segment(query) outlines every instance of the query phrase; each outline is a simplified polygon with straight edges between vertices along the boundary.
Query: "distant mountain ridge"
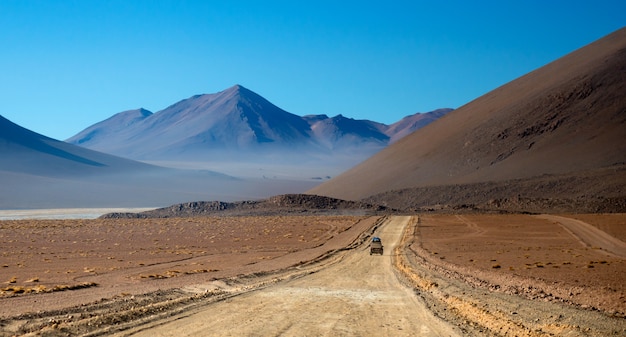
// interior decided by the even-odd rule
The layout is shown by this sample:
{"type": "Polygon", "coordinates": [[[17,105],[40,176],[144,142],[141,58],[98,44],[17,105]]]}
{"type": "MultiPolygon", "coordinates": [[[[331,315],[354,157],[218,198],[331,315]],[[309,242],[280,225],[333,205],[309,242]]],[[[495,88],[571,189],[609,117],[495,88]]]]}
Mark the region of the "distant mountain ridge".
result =
{"type": "Polygon", "coordinates": [[[258,199],[278,194],[302,192],[352,166],[386,145],[391,137],[385,134],[388,127],[384,124],[347,118],[340,115],[330,118],[324,115],[301,117],[282,110],[255,93],[241,86],[237,85],[219,93],[193,96],[156,113],[143,109],[123,111],[85,129],[67,142],[59,141],[23,128],[0,116],[0,208],[135,207],[150,207],[197,200],[217,200],[228,201],[258,199]]]}
{"type": "Polygon", "coordinates": [[[120,172],[147,170],[155,167],[147,164],[102,153],[76,146],[44,136],[24,128],[0,116],[0,158],[0,172],[18,172],[22,174],[28,174],[60,177],[95,174],[110,174],[120,172]]]}
{"type": "Polygon", "coordinates": [[[216,94],[196,95],[176,103],[157,113],[141,113],[142,109],[122,112],[104,121],[93,125],[66,141],[99,151],[131,158],[165,158],[185,156],[185,152],[194,154],[203,148],[210,150],[221,149],[229,150],[237,148],[247,149],[255,145],[273,142],[278,143],[297,142],[304,141],[307,136],[306,132],[309,127],[307,123],[272,105],[261,97],[240,86],[236,86],[216,94]]]}
{"type": "Polygon", "coordinates": [[[386,133],[387,126],[383,124],[366,120],[357,120],[345,117],[340,114],[334,117],[329,117],[325,115],[306,116],[302,117],[309,122],[314,139],[328,149],[334,149],[347,148],[359,145],[368,145],[376,147],[384,147],[388,142],[390,138],[386,133]]]}
{"type": "Polygon", "coordinates": [[[145,109],[141,108],[140,109],[130,110],[119,113],[95,125],[93,125],[82,131],[80,139],[74,144],[77,145],[90,142],[94,139],[99,139],[107,135],[103,134],[102,130],[109,130],[115,132],[123,132],[123,129],[152,115],[153,113],[145,109]]]}
{"type": "MultiPolygon", "coordinates": [[[[187,201],[204,200],[226,200],[230,201],[256,199],[289,192],[305,190],[319,183],[310,179],[305,181],[241,179],[206,169],[198,170],[161,167],[100,152],[53,139],[24,128],[0,116],[0,209],[111,207],[145,207],[164,206],[187,201]]],[[[150,114],[145,111],[136,110],[121,114],[130,124],[150,114]]],[[[89,130],[91,137],[98,137],[97,130],[89,130]]]]}
{"type": "Polygon", "coordinates": [[[201,160],[206,157],[214,160],[221,155],[246,158],[257,155],[262,156],[268,153],[279,154],[285,157],[294,154],[305,156],[309,154],[360,153],[362,159],[383,148],[393,141],[440,117],[453,109],[442,109],[435,112],[406,117],[423,121],[419,123],[408,123],[404,120],[390,126],[367,120],[356,120],[342,116],[310,115],[302,117],[285,111],[274,105],[264,98],[240,85],[236,85],[223,91],[213,94],[196,95],[178,102],[158,112],[153,113],[143,109],[124,111],[89,127],[65,141],[98,151],[141,160],[201,160]]]}
{"type": "Polygon", "coordinates": [[[453,110],[444,108],[445,109],[439,109],[426,113],[419,113],[407,116],[395,123],[389,126],[386,132],[390,137],[390,142],[393,143],[421,128],[424,127],[442,117],[453,110]]]}

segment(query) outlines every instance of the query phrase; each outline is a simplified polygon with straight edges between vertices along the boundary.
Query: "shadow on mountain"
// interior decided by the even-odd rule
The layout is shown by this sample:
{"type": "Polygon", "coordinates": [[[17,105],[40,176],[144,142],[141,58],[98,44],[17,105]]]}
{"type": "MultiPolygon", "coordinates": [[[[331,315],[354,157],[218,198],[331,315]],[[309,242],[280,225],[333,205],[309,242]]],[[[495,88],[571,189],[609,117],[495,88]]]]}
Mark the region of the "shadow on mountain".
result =
{"type": "Polygon", "coordinates": [[[167,168],[126,159],[90,150],[49,138],[16,125],[0,116],[0,187],[0,208],[7,209],[105,207],[158,207],[186,201],[219,199],[228,201],[264,198],[276,194],[305,190],[319,183],[313,180],[303,181],[292,181],[288,179],[242,179],[209,170],[167,168]]]}

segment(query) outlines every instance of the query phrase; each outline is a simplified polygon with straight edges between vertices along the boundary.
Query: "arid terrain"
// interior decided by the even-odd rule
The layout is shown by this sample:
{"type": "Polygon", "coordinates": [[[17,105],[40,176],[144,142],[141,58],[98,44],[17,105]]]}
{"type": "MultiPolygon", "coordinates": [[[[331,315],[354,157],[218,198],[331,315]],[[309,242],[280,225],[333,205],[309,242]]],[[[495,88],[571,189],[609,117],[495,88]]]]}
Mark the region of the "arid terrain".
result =
{"type": "Polygon", "coordinates": [[[547,335],[598,336],[626,334],[626,291],[624,287],[626,214],[588,214],[560,217],[521,215],[430,215],[416,216],[269,216],[197,217],[154,219],[22,220],[0,222],[2,293],[0,300],[0,335],[9,336],[33,333],[52,336],[75,335],[97,335],[145,333],[149,335],[248,335],[254,330],[295,336],[302,332],[358,335],[369,329],[380,329],[390,335],[547,335]],[[590,227],[604,235],[591,244],[565,223],[569,220],[581,220],[583,229],[590,227]],[[368,255],[368,241],[372,235],[382,236],[385,247],[384,257],[368,255]],[[346,319],[327,320],[329,313],[318,308],[335,308],[334,315],[346,319]],[[225,310],[232,310],[230,315],[207,318],[225,310]],[[234,322],[247,315],[247,324],[238,325],[234,322]],[[213,333],[207,321],[222,327],[213,333]],[[248,309],[237,317],[237,306],[248,309]],[[405,297],[407,302],[396,303],[405,297]]]}
{"type": "MultiPolygon", "coordinates": [[[[626,336],[626,94],[626,27],[484,95],[393,144],[353,168],[301,194],[287,194],[254,201],[190,201],[139,213],[113,213],[94,220],[0,220],[0,336],[28,335],[61,336],[143,335],[148,336],[334,335],[445,336],[626,336]],[[384,255],[369,255],[368,247],[373,235],[383,239],[384,255]]],[[[36,185],[36,194],[47,200],[45,187],[36,185]]],[[[150,195],[168,195],[164,190],[150,190],[150,195]]]]}
{"type": "Polygon", "coordinates": [[[105,290],[105,296],[137,293],[185,284],[194,279],[214,279],[249,273],[284,268],[300,262],[289,260],[285,265],[279,262],[287,256],[307,261],[322,255],[329,244],[342,248],[355,238],[341,239],[350,235],[358,236],[368,225],[359,225],[363,217],[303,217],[215,217],[207,218],[72,220],[21,220],[0,222],[0,239],[2,243],[2,298],[12,304],[1,306],[0,312],[3,316],[28,310],[57,309],[65,306],[85,303],[90,296],[83,291],[73,300],[68,291],[60,295],[61,301],[53,301],[56,293],[68,289],[93,287],[97,295],[90,300],[98,300],[105,290]],[[297,252],[307,252],[302,257],[297,252]],[[181,284],[177,279],[185,279],[181,284]]]}
{"type": "Polygon", "coordinates": [[[465,275],[473,275],[500,291],[520,294],[534,299],[538,297],[593,308],[623,317],[626,312],[626,286],[623,279],[626,274],[626,242],[618,240],[626,235],[626,217],[622,214],[577,215],[588,222],[577,222],[574,216],[520,215],[432,215],[420,217],[417,240],[411,248],[424,256],[428,256],[432,263],[465,275]],[[581,230],[590,230],[605,236],[596,241],[592,234],[580,235],[581,230]],[[604,227],[606,231],[599,230],[594,224],[604,227]],[[544,292],[538,295],[537,288],[544,292]]]}
{"type": "Polygon", "coordinates": [[[626,146],[626,94],[626,27],[611,34],[489,92],[375,154],[362,163],[312,189],[308,193],[350,200],[363,200],[395,208],[486,203],[493,200],[517,211],[537,212],[534,203],[510,205],[505,201],[529,198],[545,198],[557,201],[551,211],[565,208],[565,213],[601,212],[606,199],[616,198],[624,213],[626,146]],[[593,208],[581,210],[570,205],[584,203],[597,203],[593,208]]]}
{"type": "MultiPolygon", "coordinates": [[[[293,336],[309,335],[313,336],[332,335],[364,336],[376,331],[379,335],[398,336],[447,336],[460,335],[458,329],[435,316],[425,308],[424,303],[407,288],[403,286],[393,272],[392,260],[393,254],[369,256],[368,246],[360,246],[347,253],[339,254],[340,260],[313,274],[260,290],[192,311],[153,326],[143,327],[119,334],[137,336],[166,336],[179,334],[183,330],[185,335],[206,336],[266,336],[270,335],[293,336]]],[[[394,217],[375,233],[391,248],[398,243],[409,217],[394,217]]]]}

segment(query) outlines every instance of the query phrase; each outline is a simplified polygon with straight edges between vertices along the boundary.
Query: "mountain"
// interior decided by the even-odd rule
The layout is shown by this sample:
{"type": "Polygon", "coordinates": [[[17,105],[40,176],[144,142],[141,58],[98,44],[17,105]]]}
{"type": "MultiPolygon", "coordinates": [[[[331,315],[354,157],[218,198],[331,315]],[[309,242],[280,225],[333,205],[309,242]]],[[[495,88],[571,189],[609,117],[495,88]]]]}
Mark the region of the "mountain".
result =
{"type": "Polygon", "coordinates": [[[418,113],[404,117],[404,118],[388,127],[385,132],[390,138],[390,143],[394,143],[400,139],[429,124],[442,117],[454,109],[438,109],[433,111],[425,113],[418,113]]]}
{"type": "Polygon", "coordinates": [[[387,126],[383,124],[366,120],[356,120],[351,118],[347,118],[340,114],[334,117],[330,118],[325,115],[304,116],[303,118],[308,121],[312,131],[313,137],[318,143],[331,150],[350,149],[357,147],[373,147],[376,151],[386,146],[390,138],[386,133],[387,126]]]}
{"type": "Polygon", "coordinates": [[[26,129],[0,116],[0,158],[0,169],[4,172],[17,172],[25,174],[40,175],[54,177],[66,177],[85,176],[95,174],[111,174],[119,172],[139,171],[157,168],[147,164],[94,151],[52,139],[26,129]]]}
{"type": "Polygon", "coordinates": [[[309,124],[300,118],[277,107],[255,93],[239,85],[215,94],[197,95],[176,103],[154,114],[144,114],[127,124],[128,112],[124,112],[93,126],[70,138],[67,142],[93,149],[135,159],[191,159],[210,153],[236,150],[240,151],[263,150],[268,143],[281,148],[299,144],[308,144],[311,131],[309,124]],[[94,132],[101,137],[92,137],[94,132]]]}
{"type": "Polygon", "coordinates": [[[453,199],[458,203],[474,203],[496,197],[495,192],[502,197],[524,197],[525,193],[534,197],[585,198],[623,196],[626,189],[626,76],[626,27],[490,92],[396,142],[350,170],[312,189],[308,193],[353,200],[383,196],[377,199],[392,206],[418,206],[428,204],[447,203],[453,199]],[[576,184],[584,180],[591,190],[583,191],[576,184]],[[419,194],[432,196],[431,200],[420,199],[419,194]]]}
{"type": "MultiPolygon", "coordinates": [[[[187,201],[204,200],[246,200],[267,197],[272,195],[304,190],[313,186],[315,182],[295,182],[276,179],[263,181],[240,179],[207,170],[185,170],[161,167],[131,160],[95,151],[50,138],[24,128],[0,116],[0,191],[0,209],[54,208],[101,207],[159,207],[187,201]]],[[[136,111],[117,116],[131,122],[143,115],[150,115],[145,111],[136,111]]]]}
{"type": "MultiPolygon", "coordinates": [[[[139,122],[152,115],[153,113],[140,107],[140,109],[138,109],[121,112],[103,121],[93,125],[82,131],[74,137],[77,140],[68,142],[78,145],[87,144],[99,144],[106,141],[110,133],[124,133],[127,128],[138,122],[139,122]]],[[[97,150],[98,146],[96,145],[94,149],[97,150]]]]}
{"type": "Polygon", "coordinates": [[[341,116],[312,115],[301,117],[283,110],[259,95],[238,84],[228,89],[214,94],[197,95],[176,103],[154,114],[142,109],[123,112],[90,127],[70,138],[67,142],[99,151],[139,160],[145,160],[165,164],[198,162],[210,165],[222,162],[229,162],[238,165],[254,163],[252,170],[258,169],[256,164],[265,162],[290,164],[297,163],[316,166],[335,167],[329,174],[338,173],[363,160],[388,145],[391,139],[398,139],[400,133],[406,134],[424,125],[419,120],[433,120],[444,112],[414,115],[416,122],[390,126],[366,120],[357,120],[341,116]]]}

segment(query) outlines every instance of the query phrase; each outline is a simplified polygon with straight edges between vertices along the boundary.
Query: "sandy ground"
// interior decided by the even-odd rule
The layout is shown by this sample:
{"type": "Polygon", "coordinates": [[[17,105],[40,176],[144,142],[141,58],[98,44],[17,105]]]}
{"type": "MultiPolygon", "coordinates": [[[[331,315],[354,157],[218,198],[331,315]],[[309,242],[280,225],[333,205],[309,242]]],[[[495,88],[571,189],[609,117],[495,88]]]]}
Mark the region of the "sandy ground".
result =
{"type": "Polygon", "coordinates": [[[191,284],[207,279],[211,280],[264,271],[272,271],[313,259],[330,250],[346,246],[370,226],[375,218],[330,216],[318,217],[267,217],[143,219],[0,221],[0,238],[2,250],[0,257],[0,318],[27,312],[56,310],[116,296],[133,295],[191,284]],[[75,288],[79,290],[64,291],[75,288]]]}
{"type": "MultiPolygon", "coordinates": [[[[399,246],[395,266],[426,302],[430,310],[447,321],[457,323],[466,335],[491,336],[623,336],[626,332],[626,321],[623,314],[607,312],[587,305],[581,305],[559,296],[563,280],[551,282],[539,277],[523,277],[512,270],[495,266],[506,262],[506,250],[494,243],[496,238],[503,239],[504,230],[499,234],[492,232],[500,226],[495,226],[481,216],[469,217],[444,216],[436,219],[421,218],[414,220],[399,246]],[[458,244],[475,241],[473,247],[465,246],[464,257],[476,261],[476,265],[469,263],[460,255],[457,263],[450,263],[458,253],[450,254],[454,249],[443,250],[447,246],[440,241],[431,245],[435,238],[451,241],[455,236],[458,244]],[[497,250],[504,253],[494,261],[486,260],[497,250]],[[427,247],[438,246],[438,251],[426,250],[427,247]]],[[[515,233],[508,233],[507,241],[515,243],[521,248],[528,244],[538,244],[533,234],[541,238],[547,231],[537,231],[540,227],[522,224],[515,233]]],[[[592,298],[600,287],[590,285],[582,290],[588,293],[582,298],[592,298]]],[[[560,274],[544,266],[545,270],[542,275],[552,280],[560,274]]],[[[491,219],[506,224],[507,216],[491,219]]],[[[615,279],[623,281],[623,274],[618,274],[615,279]]],[[[520,253],[508,254],[512,259],[520,253]]],[[[548,243],[555,239],[549,238],[548,243]]]]}
{"type": "Polygon", "coordinates": [[[372,330],[387,335],[449,335],[542,336],[546,335],[601,336],[626,334],[624,274],[624,258],[620,257],[624,234],[624,214],[548,217],[524,215],[427,215],[419,217],[381,217],[297,216],[208,218],[15,221],[0,221],[2,296],[0,300],[0,336],[31,334],[48,336],[132,334],[201,335],[265,335],[270,334],[303,335],[368,335],[372,330]],[[385,256],[369,256],[366,243],[373,234],[384,237],[385,256]],[[219,330],[208,330],[207,322],[219,330]]]}
{"type": "MultiPolygon", "coordinates": [[[[440,216],[422,216],[419,228],[420,246],[443,264],[452,264],[463,273],[480,273],[480,278],[494,284],[514,287],[521,293],[524,286],[539,288],[559,299],[613,313],[626,314],[626,260],[623,254],[626,243],[590,225],[565,216],[495,215],[462,215],[440,216]]],[[[621,226],[618,221],[606,224],[614,233],[626,231],[626,226],[621,226]]],[[[626,215],[611,215],[625,219],[626,215]]]]}
{"type": "Polygon", "coordinates": [[[383,256],[369,254],[368,246],[362,247],[345,255],[339,262],[311,275],[224,301],[171,319],[148,328],[144,327],[135,332],[125,332],[119,335],[130,336],[352,336],[380,335],[385,336],[453,336],[460,335],[454,328],[432,315],[419,299],[395,277],[391,261],[393,248],[400,239],[409,217],[395,217],[376,233],[385,244],[386,251],[383,256]]]}

